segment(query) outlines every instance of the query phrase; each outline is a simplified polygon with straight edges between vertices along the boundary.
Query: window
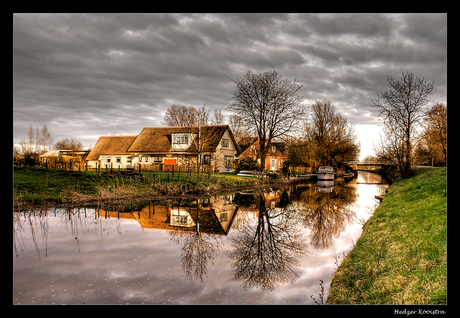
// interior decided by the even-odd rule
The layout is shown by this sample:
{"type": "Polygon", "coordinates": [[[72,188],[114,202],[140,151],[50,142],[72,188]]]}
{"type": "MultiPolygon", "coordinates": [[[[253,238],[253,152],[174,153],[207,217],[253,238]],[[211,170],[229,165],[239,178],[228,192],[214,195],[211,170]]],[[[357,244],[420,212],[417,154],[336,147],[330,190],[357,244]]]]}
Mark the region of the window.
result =
{"type": "Polygon", "coordinates": [[[148,161],[148,156],[147,158],[146,156],[144,161],[147,163],[148,161]]]}
{"type": "Polygon", "coordinates": [[[170,220],[170,224],[176,226],[184,226],[188,227],[193,226],[195,225],[191,217],[190,217],[188,212],[184,210],[172,210],[171,213],[170,220]]]}
{"type": "Polygon", "coordinates": [[[174,144],[188,144],[188,136],[174,136],[173,141],[174,144]]]}
{"type": "Polygon", "coordinates": [[[162,157],[160,156],[154,156],[154,162],[162,162],[162,157]]]}
{"type": "Polygon", "coordinates": [[[204,155],[203,160],[203,164],[205,165],[209,165],[211,162],[211,155],[204,155]]]}
{"type": "Polygon", "coordinates": [[[229,146],[229,140],[227,139],[222,139],[221,142],[221,147],[223,147],[228,148],[229,146]]]}
{"type": "Polygon", "coordinates": [[[220,216],[220,222],[227,222],[228,220],[228,213],[221,213],[220,216]]]}
{"type": "Polygon", "coordinates": [[[226,168],[227,167],[231,167],[233,163],[233,156],[224,156],[224,160],[226,168]]]}
{"type": "Polygon", "coordinates": [[[109,157],[107,157],[106,160],[107,163],[110,163],[111,162],[111,158],[109,157]]]}
{"type": "Polygon", "coordinates": [[[171,224],[174,225],[184,226],[187,225],[187,216],[177,215],[173,215],[171,220],[171,224]]]}
{"type": "Polygon", "coordinates": [[[116,163],[121,163],[121,157],[116,157],[116,163]]]}

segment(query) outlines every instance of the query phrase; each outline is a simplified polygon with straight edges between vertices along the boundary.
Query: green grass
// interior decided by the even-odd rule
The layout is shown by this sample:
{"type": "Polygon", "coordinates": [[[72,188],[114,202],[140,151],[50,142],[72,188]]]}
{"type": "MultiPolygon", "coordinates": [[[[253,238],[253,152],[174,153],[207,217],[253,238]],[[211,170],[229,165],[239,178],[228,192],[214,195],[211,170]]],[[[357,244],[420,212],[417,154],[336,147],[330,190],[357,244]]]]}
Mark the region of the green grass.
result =
{"type": "MultiPolygon", "coordinates": [[[[246,186],[251,186],[257,183],[257,179],[254,177],[244,177],[231,173],[211,173],[209,176],[205,173],[199,175],[195,173],[190,174],[185,172],[181,172],[180,177],[178,172],[175,172],[173,177],[172,172],[169,172],[169,184],[190,184],[194,185],[199,184],[204,187],[208,187],[213,185],[217,185],[223,188],[246,186]]],[[[162,182],[168,182],[168,172],[157,172],[141,171],[142,174],[148,181],[157,183],[162,182]]]]}
{"type": "Polygon", "coordinates": [[[96,183],[96,178],[91,174],[86,174],[75,171],[68,171],[39,168],[21,167],[14,167],[14,193],[15,199],[19,199],[25,201],[35,203],[40,202],[45,200],[50,201],[60,201],[67,196],[66,192],[75,191],[84,194],[97,194],[96,183]]]}
{"type": "Polygon", "coordinates": [[[418,169],[416,176],[394,183],[389,189],[382,204],[376,209],[373,215],[363,226],[363,232],[355,247],[347,256],[337,270],[331,284],[331,289],[327,300],[327,304],[445,304],[447,300],[447,240],[446,236],[447,224],[446,168],[418,169]]]}
{"type": "Polygon", "coordinates": [[[144,197],[150,197],[158,195],[177,195],[189,193],[197,193],[221,191],[226,188],[252,186],[258,183],[257,178],[247,177],[240,177],[233,174],[211,174],[208,179],[208,174],[202,174],[200,177],[196,174],[181,173],[180,180],[177,172],[173,175],[169,172],[169,183],[167,172],[157,172],[141,171],[146,180],[131,179],[115,176],[96,175],[95,170],[84,172],[25,167],[14,167],[14,202],[16,206],[22,203],[35,204],[40,204],[44,202],[52,202],[59,203],[74,200],[83,201],[87,200],[144,197]]]}

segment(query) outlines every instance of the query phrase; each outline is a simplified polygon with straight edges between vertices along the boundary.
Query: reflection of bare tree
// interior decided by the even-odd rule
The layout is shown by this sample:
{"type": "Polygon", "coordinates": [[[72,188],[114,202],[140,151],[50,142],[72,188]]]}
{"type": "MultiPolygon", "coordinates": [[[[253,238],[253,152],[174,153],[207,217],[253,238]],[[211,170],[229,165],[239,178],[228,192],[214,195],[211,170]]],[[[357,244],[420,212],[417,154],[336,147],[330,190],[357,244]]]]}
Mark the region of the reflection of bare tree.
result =
{"type": "Polygon", "coordinates": [[[49,226],[48,222],[47,213],[41,210],[40,211],[26,212],[21,213],[17,212],[13,213],[13,244],[15,252],[16,257],[18,257],[18,245],[22,252],[25,250],[24,239],[23,241],[22,233],[25,232],[24,225],[26,222],[29,226],[31,235],[34,245],[37,256],[41,259],[41,251],[39,247],[36,230],[34,229],[36,228],[40,230],[42,243],[45,247],[45,257],[47,256],[48,248],[47,250],[48,240],[49,226]]]}
{"type": "Polygon", "coordinates": [[[294,269],[299,263],[298,259],[307,252],[299,224],[296,210],[275,208],[271,209],[267,209],[264,195],[260,193],[256,195],[256,209],[259,213],[256,223],[247,223],[239,229],[238,236],[231,238],[233,250],[227,253],[231,261],[231,265],[234,270],[232,281],[243,281],[243,287],[246,289],[250,287],[259,287],[265,290],[272,290],[279,284],[289,282],[293,282],[298,276],[294,269]]]}
{"type": "MultiPolygon", "coordinates": [[[[49,222],[50,218],[54,217],[58,219],[56,224],[62,224],[65,229],[75,240],[79,252],[80,250],[80,236],[86,236],[91,233],[102,236],[102,232],[108,233],[112,226],[110,220],[105,220],[103,229],[102,223],[97,218],[98,214],[96,210],[92,210],[92,217],[87,216],[87,208],[76,208],[58,209],[54,208],[54,213],[52,209],[45,209],[16,212],[13,213],[13,245],[16,257],[20,256],[18,252],[26,250],[23,235],[25,233],[29,233],[33,242],[37,256],[40,259],[43,253],[43,245],[45,257],[47,257],[48,250],[49,222]]],[[[121,224],[120,220],[115,220],[118,233],[121,234],[121,224]]]]}
{"type": "Polygon", "coordinates": [[[199,279],[202,281],[207,272],[207,268],[208,260],[210,260],[213,266],[214,255],[218,252],[219,246],[219,242],[216,235],[206,234],[196,231],[192,232],[180,231],[170,232],[174,242],[183,244],[181,258],[182,267],[187,276],[191,279],[199,279]],[[211,241],[214,239],[215,243],[211,241]]]}
{"type": "Polygon", "coordinates": [[[333,192],[329,193],[321,193],[317,191],[316,187],[313,187],[303,193],[299,202],[297,208],[303,210],[304,214],[304,224],[312,229],[311,236],[311,245],[317,248],[328,248],[333,241],[333,237],[338,236],[349,222],[353,220],[355,216],[355,212],[349,209],[350,205],[356,201],[357,197],[356,187],[346,187],[339,184],[335,184],[333,192]]]}
{"type": "Polygon", "coordinates": [[[194,211],[188,212],[193,216],[194,222],[194,226],[186,229],[184,228],[178,229],[170,232],[171,240],[178,244],[182,244],[181,262],[183,270],[190,279],[200,279],[202,282],[205,275],[206,277],[208,260],[214,265],[214,256],[218,251],[220,244],[216,235],[200,232],[200,227],[209,231],[211,229],[215,226],[213,216],[212,218],[214,212],[208,213],[211,211],[201,211],[201,207],[199,207],[194,211]]]}

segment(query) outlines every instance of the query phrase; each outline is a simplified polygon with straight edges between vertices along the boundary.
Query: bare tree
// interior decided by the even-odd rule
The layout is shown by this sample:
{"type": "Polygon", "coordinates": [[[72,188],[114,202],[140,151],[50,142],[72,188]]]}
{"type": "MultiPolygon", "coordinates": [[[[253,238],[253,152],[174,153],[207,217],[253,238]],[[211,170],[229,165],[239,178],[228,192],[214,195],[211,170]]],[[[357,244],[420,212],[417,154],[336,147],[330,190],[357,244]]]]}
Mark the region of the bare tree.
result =
{"type": "Polygon", "coordinates": [[[163,124],[167,126],[203,126],[208,124],[209,118],[209,110],[207,110],[205,104],[200,108],[190,105],[191,106],[179,105],[173,105],[167,109],[164,119],[165,120],[163,124]]]}
{"type": "Polygon", "coordinates": [[[241,118],[250,133],[259,137],[260,147],[261,170],[265,165],[265,159],[271,142],[277,138],[283,138],[289,133],[294,131],[297,127],[305,112],[304,108],[301,104],[302,97],[297,94],[302,86],[296,80],[292,81],[284,78],[275,71],[258,74],[254,74],[250,71],[245,74],[243,79],[239,80],[234,80],[235,85],[235,89],[233,93],[233,101],[228,108],[241,118]]]}
{"type": "Polygon", "coordinates": [[[224,123],[223,116],[220,110],[215,109],[214,112],[214,117],[212,121],[212,125],[223,125],[224,123]]]}
{"type": "Polygon", "coordinates": [[[81,142],[73,138],[66,138],[56,143],[55,146],[56,149],[63,150],[80,151],[82,148],[83,147],[81,142]]]}
{"type": "Polygon", "coordinates": [[[33,146],[32,146],[35,140],[35,132],[31,124],[29,127],[29,129],[27,135],[28,136],[29,144],[29,151],[32,152],[33,152],[32,149],[33,146]]]}
{"type": "MultiPolygon", "coordinates": [[[[53,138],[46,125],[43,125],[43,126],[40,131],[40,136],[38,139],[38,143],[41,148],[42,146],[42,150],[45,151],[49,150],[53,145],[53,138]]],[[[81,142],[80,144],[80,149],[81,147],[81,142]]]]}
{"type": "Polygon", "coordinates": [[[428,83],[422,78],[415,77],[413,73],[410,72],[406,73],[402,73],[402,79],[395,79],[389,76],[387,80],[389,87],[383,94],[377,95],[377,99],[372,101],[371,106],[376,108],[379,112],[379,114],[384,116],[384,125],[388,126],[387,133],[395,134],[390,140],[398,139],[402,142],[393,143],[394,146],[403,147],[395,151],[402,157],[397,160],[401,165],[398,167],[403,177],[410,175],[410,168],[412,157],[412,148],[415,129],[420,123],[425,114],[424,108],[429,102],[428,97],[435,93],[434,82],[428,83]]]}
{"type": "Polygon", "coordinates": [[[235,138],[236,144],[241,145],[245,143],[250,140],[252,136],[248,133],[248,131],[245,126],[245,123],[240,116],[234,114],[230,116],[228,124],[230,127],[232,131],[235,138]]]}

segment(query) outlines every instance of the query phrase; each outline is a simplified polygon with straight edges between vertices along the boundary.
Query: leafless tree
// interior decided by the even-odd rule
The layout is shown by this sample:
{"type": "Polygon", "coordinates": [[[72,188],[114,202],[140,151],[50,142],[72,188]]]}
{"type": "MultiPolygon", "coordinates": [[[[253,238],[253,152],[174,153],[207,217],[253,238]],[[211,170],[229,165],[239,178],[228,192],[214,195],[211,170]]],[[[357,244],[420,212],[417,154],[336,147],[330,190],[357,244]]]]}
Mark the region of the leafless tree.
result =
{"type": "Polygon", "coordinates": [[[82,143],[79,141],[73,138],[66,138],[60,141],[55,144],[55,148],[61,150],[67,150],[78,151],[82,149],[82,143]]]}
{"type": "Polygon", "coordinates": [[[220,110],[215,109],[214,112],[214,117],[212,121],[212,125],[223,125],[224,123],[223,116],[220,110]]]}
{"type": "MultiPolygon", "coordinates": [[[[383,125],[386,126],[386,138],[390,132],[395,135],[388,140],[393,146],[402,147],[402,149],[395,149],[392,151],[402,157],[396,160],[401,164],[398,167],[403,177],[410,175],[410,168],[412,157],[412,146],[416,127],[420,124],[422,119],[425,115],[424,109],[429,101],[428,97],[435,93],[434,82],[428,83],[422,78],[415,77],[412,72],[402,73],[402,79],[395,79],[389,76],[387,80],[389,87],[383,94],[377,95],[377,99],[372,101],[371,106],[377,109],[380,115],[384,115],[384,121],[383,125]]],[[[384,144],[388,141],[383,140],[384,144]]]]}
{"type": "MultiPolygon", "coordinates": [[[[40,135],[38,139],[38,143],[41,148],[42,151],[46,151],[50,149],[53,145],[53,138],[46,125],[43,125],[43,126],[40,131],[40,135]]],[[[81,144],[80,147],[81,149],[81,144]]]]}
{"type": "Polygon", "coordinates": [[[241,117],[235,114],[232,114],[229,119],[228,125],[229,125],[232,131],[235,138],[235,140],[238,145],[242,145],[246,143],[247,143],[252,136],[248,133],[248,131],[245,126],[245,122],[243,121],[241,117]]]}
{"type": "Polygon", "coordinates": [[[290,133],[295,131],[305,112],[305,108],[301,104],[302,97],[297,94],[302,86],[295,80],[284,79],[276,71],[266,72],[259,74],[254,74],[250,71],[245,74],[243,79],[234,80],[235,85],[235,89],[233,93],[233,101],[228,108],[240,117],[251,134],[259,137],[260,141],[260,148],[261,170],[265,165],[265,160],[270,144],[274,139],[286,137],[290,133]]]}
{"type": "Polygon", "coordinates": [[[179,105],[173,105],[167,109],[164,119],[165,120],[163,124],[167,126],[203,126],[208,124],[209,118],[209,111],[204,104],[201,108],[190,105],[191,106],[179,105]]]}
{"type": "Polygon", "coordinates": [[[29,146],[30,151],[32,152],[33,144],[35,140],[35,132],[31,124],[29,127],[29,129],[27,135],[28,136],[29,146]]]}

